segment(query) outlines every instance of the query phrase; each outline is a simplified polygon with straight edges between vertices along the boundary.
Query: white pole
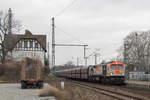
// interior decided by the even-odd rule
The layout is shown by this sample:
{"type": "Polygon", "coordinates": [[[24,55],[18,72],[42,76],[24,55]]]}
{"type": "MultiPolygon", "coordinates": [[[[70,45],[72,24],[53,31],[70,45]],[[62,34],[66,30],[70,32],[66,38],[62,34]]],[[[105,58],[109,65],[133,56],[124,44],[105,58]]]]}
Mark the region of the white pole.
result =
{"type": "Polygon", "coordinates": [[[64,83],[65,82],[61,81],[61,89],[64,89],[64,83]]]}

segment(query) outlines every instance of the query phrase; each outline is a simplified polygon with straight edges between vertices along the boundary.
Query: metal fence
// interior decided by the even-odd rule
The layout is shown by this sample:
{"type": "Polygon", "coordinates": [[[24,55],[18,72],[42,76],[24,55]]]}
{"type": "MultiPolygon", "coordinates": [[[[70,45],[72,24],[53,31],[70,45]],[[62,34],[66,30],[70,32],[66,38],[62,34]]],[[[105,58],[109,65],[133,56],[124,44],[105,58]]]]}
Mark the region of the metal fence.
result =
{"type": "Polygon", "coordinates": [[[145,72],[129,72],[129,80],[133,80],[142,81],[150,81],[150,74],[145,74],[145,72]]]}

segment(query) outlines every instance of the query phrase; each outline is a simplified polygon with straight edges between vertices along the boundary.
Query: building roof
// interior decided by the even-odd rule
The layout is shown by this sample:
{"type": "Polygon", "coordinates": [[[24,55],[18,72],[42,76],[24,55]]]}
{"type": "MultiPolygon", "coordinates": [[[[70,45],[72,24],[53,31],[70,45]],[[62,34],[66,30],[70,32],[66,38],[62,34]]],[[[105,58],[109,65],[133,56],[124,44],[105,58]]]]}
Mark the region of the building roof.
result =
{"type": "Polygon", "coordinates": [[[19,40],[20,41],[22,39],[36,39],[41,45],[45,51],[46,53],[46,35],[33,35],[29,30],[25,30],[25,34],[8,34],[5,39],[5,46],[7,51],[9,51],[13,50],[13,49],[19,40]]]}

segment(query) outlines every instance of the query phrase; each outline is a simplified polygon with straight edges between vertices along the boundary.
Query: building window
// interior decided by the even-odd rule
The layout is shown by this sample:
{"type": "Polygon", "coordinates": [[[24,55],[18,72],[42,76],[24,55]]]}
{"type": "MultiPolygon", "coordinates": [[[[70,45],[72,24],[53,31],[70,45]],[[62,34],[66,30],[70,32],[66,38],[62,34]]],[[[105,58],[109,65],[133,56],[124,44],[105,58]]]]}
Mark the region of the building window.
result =
{"type": "Polygon", "coordinates": [[[38,48],[38,42],[35,42],[35,48],[38,48]]]}
{"type": "Polygon", "coordinates": [[[28,41],[24,41],[24,48],[28,48],[28,41]]]}
{"type": "Polygon", "coordinates": [[[30,48],[33,48],[33,41],[30,41],[30,48]]]}
{"type": "Polygon", "coordinates": [[[18,44],[18,48],[22,48],[22,43],[21,40],[18,44]]]}

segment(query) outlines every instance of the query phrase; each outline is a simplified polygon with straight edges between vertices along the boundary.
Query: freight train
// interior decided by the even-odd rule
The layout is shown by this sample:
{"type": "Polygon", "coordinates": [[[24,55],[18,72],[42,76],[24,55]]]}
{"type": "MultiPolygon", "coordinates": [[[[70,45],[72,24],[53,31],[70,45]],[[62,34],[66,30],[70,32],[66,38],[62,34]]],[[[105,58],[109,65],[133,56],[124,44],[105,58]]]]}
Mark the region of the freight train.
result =
{"type": "Polygon", "coordinates": [[[97,82],[105,84],[125,84],[125,64],[121,62],[117,61],[111,61],[113,62],[108,62],[102,63],[99,65],[92,65],[87,67],[83,67],[67,69],[63,70],[55,71],[54,74],[55,75],[59,77],[63,77],[71,79],[80,80],[88,81],[97,82]]]}

